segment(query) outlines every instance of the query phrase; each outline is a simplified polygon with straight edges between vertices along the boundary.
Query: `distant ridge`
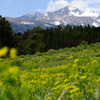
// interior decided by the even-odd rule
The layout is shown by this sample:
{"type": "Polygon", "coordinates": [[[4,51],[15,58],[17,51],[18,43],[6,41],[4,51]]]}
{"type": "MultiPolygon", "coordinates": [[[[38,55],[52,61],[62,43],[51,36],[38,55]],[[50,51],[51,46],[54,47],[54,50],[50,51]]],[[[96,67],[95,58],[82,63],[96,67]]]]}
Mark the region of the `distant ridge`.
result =
{"type": "Polygon", "coordinates": [[[6,17],[8,21],[10,21],[12,24],[12,26],[14,30],[19,32],[23,32],[28,29],[31,29],[35,27],[39,26],[43,28],[52,27],[56,27],[58,25],[62,25],[64,26],[68,24],[71,25],[80,25],[84,26],[90,24],[88,25],[97,27],[100,26],[100,14],[94,12],[90,10],[88,10],[84,12],[77,8],[73,7],[71,7],[67,6],[57,11],[53,12],[46,12],[45,14],[37,13],[32,14],[32,13],[24,15],[20,17],[14,18],[6,17]],[[19,29],[21,25],[21,29],[23,30],[19,30],[19,29]]]}

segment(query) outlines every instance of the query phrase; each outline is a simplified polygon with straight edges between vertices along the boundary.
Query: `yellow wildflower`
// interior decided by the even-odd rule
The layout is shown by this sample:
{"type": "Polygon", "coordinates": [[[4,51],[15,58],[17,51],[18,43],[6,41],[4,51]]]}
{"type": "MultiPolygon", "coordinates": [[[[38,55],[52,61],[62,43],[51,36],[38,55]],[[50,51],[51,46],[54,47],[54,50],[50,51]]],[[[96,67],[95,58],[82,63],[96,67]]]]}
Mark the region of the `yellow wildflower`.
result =
{"type": "Polygon", "coordinates": [[[72,86],[69,87],[71,88],[76,88],[76,86],[74,85],[72,86]]]}
{"type": "Polygon", "coordinates": [[[53,83],[56,85],[60,83],[58,80],[56,83],[53,83]]]}
{"type": "Polygon", "coordinates": [[[92,61],[92,65],[94,65],[98,63],[98,61],[94,60],[92,61]]]}
{"type": "Polygon", "coordinates": [[[100,82],[100,76],[99,79],[96,81],[100,82]]]}
{"type": "Polygon", "coordinates": [[[8,70],[9,73],[17,73],[18,71],[18,67],[16,66],[14,67],[10,67],[8,70]]]}
{"type": "Polygon", "coordinates": [[[87,78],[87,76],[81,76],[81,79],[83,79],[87,78]]]}
{"type": "Polygon", "coordinates": [[[46,81],[42,81],[42,84],[46,84],[46,81]]]}
{"type": "Polygon", "coordinates": [[[8,47],[4,47],[0,49],[0,56],[5,56],[6,55],[8,51],[8,47]]]}
{"type": "Polygon", "coordinates": [[[77,87],[75,88],[71,90],[70,89],[70,93],[72,93],[78,91],[80,89],[77,87]]]}
{"type": "Polygon", "coordinates": [[[73,98],[74,96],[75,95],[71,94],[70,98],[73,98]]]}
{"type": "Polygon", "coordinates": [[[65,83],[69,81],[68,79],[65,79],[64,82],[65,83]]]}
{"type": "Polygon", "coordinates": [[[15,58],[17,55],[17,50],[15,48],[11,48],[13,49],[10,49],[10,56],[11,58],[15,58]]]}
{"type": "Polygon", "coordinates": [[[76,59],[75,58],[74,63],[76,63],[80,60],[78,59],[76,59]]]}
{"type": "Polygon", "coordinates": [[[47,96],[46,94],[46,99],[48,100],[52,100],[52,96],[47,96]]]}
{"type": "Polygon", "coordinates": [[[0,86],[4,85],[3,84],[0,80],[0,86]]]}

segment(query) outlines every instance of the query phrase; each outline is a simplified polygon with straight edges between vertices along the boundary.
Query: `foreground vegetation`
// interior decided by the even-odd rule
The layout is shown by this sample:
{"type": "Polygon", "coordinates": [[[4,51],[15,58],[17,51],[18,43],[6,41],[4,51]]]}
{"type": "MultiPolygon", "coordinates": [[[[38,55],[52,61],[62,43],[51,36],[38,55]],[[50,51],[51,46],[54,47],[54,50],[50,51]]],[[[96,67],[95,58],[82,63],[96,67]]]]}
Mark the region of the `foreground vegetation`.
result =
{"type": "MultiPolygon", "coordinates": [[[[37,53],[33,55],[29,55],[16,57],[15,52],[16,54],[16,49],[11,49],[10,52],[10,57],[12,58],[7,58],[5,59],[1,58],[0,63],[0,100],[99,100],[100,98],[100,43],[99,43],[94,44],[86,45],[88,44],[82,44],[76,47],[62,49],[56,50],[58,51],[52,50],[47,51],[49,52],[43,53],[37,53]]],[[[5,48],[1,49],[0,50],[0,56],[3,56],[6,52],[7,54],[8,49],[6,46],[5,48]]]]}

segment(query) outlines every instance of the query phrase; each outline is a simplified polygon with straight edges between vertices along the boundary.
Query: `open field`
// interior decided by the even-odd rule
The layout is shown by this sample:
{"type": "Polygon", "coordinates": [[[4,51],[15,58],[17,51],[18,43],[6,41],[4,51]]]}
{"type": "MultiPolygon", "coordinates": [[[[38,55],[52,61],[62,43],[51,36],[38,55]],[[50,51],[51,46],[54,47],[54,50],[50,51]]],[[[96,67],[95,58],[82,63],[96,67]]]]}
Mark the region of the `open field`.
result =
{"type": "Polygon", "coordinates": [[[88,45],[86,44],[82,45],[82,44],[76,47],[61,49],[57,50],[51,50],[45,53],[37,53],[33,55],[28,55],[24,56],[24,55],[14,58],[10,58],[2,59],[0,61],[0,100],[100,100],[100,43],[97,43],[88,45]]]}

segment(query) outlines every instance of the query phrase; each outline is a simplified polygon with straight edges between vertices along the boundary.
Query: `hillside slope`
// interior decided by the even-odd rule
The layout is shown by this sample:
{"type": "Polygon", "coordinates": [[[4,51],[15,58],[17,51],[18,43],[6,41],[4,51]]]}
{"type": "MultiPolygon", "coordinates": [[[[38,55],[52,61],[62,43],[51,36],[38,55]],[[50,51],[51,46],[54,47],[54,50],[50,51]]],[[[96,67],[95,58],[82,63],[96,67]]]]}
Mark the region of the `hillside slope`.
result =
{"type": "Polygon", "coordinates": [[[0,75],[0,98],[16,100],[66,100],[81,100],[85,99],[90,100],[99,100],[100,96],[100,43],[99,43],[94,44],[86,45],[88,44],[82,44],[79,46],[70,48],[60,49],[56,51],[54,50],[49,50],[48,52],[44,53],[37,53],[33,55],[20,56],[14,59],[11,58],[3,60],[0,60],[0,66],[8,66],[7,72],[3,71],[0,75]]]}

